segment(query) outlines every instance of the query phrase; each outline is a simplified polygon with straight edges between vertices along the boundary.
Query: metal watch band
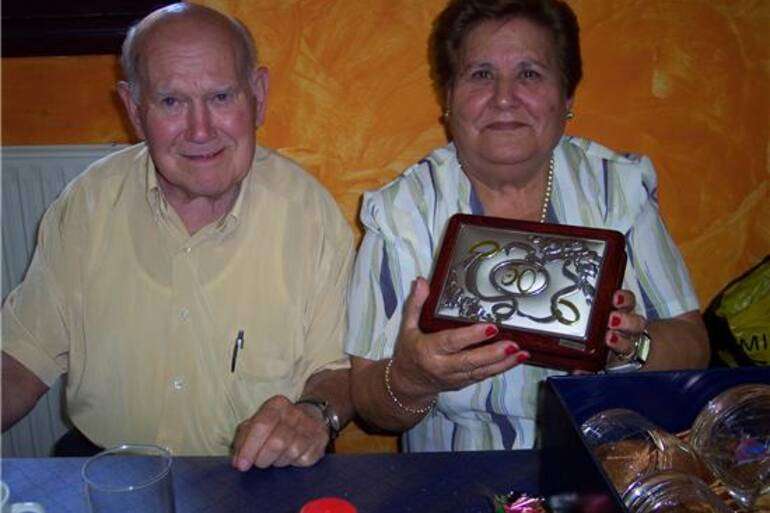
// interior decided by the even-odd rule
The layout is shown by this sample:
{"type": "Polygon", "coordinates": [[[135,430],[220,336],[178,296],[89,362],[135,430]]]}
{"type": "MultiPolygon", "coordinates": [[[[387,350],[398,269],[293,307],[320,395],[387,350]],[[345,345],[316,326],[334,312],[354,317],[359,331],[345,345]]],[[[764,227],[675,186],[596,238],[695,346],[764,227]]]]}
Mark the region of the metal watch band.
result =
{"type": "Polygon", "coordinates": [[[641,367],[646,363],[650,353],[651,339],[649,333],[645,330],[637,337],[634,343],[634,353],[631,360],[639,363],[641,367]]]}
{"type": "Polygon", "coordinates": [[[295,402],[296,405],[303,404],[307,404],[312,405],[318,408],[329,431],[330,440],[336,439],[340,431],[340,422],[339,417],[337,414],[327,401],[311,397],[303,398],[295,402]]]}
{"type": "Polygon", "coordinates": [[[607,367],[605,370],[609,373],[627,372],[632,371],[637,371],[641,369],[647,361],[650,353],[651,339],[649,334],[645,329],[634,341],[634,347],[632,352],[625,360],[607,367]]]}

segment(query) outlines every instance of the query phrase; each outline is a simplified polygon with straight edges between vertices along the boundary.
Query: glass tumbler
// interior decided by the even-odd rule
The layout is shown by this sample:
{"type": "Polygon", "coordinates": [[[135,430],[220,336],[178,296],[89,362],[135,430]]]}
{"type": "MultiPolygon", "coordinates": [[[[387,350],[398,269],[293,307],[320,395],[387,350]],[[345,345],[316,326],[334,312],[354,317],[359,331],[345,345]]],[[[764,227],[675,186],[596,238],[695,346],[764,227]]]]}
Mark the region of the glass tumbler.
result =
{"type": "Polygon", "coordinates": [[[623,501],[630,513],[733,513],[730,509],[718,498],[702,480],[691,475],[678,472],[667,471],[650,475],[632,484],[623,496],[623,501]]]}
{"type": "Polygon", "coordinates": [[[89,513],[175,513],[175,507],[171,471],[172,457],[168,451],[160,447],[149,445],[123,445],[103,451],[86,461],[82,470],[82,476],[85,483],[85,494],[89,513]]]}
{"type": "Polygon", "coordinates": [[[694,450],[687,444],[634,411],[626,409],[611,409],[600,412],[582,423],[581,430],[584,438],[620,495],[627,491],[633,483],[645,477],[661,471],[672,470],[692,474],[706,480],[710,480],[709,473],[694,450]]]}
{"type": "Polygon", "coordinates": [[[691,444],[713,472],[723,483],[732,497],[742,509],[750,511],[756,508],[770,509],[770,385],[760,384],[747,384],[731,388],[712,399],[697,416],[691,431],[691,444]]]}

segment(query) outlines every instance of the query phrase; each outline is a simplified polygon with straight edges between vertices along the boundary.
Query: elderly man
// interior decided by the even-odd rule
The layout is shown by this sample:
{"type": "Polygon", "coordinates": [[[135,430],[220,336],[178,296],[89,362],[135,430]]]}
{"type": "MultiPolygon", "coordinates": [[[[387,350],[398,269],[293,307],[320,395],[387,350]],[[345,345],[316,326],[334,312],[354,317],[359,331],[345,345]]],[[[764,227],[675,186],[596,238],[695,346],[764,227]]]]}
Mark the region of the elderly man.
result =
{"type": "Polygon", "coordinates": [[[87,438],[102,447],[124,442],[152,443],[170,448],[176,454],[233,454],[233,465],[243,471],[253,466],[313,465],[322,455],[330,439],[353,414],[349,398],[348,365],[342,350],[346,289],[353,252],[352,232],[329,194],[293,162],[255,144],[254,131],[264,120],[268,87],[268,70],[257,66],[253,40],[242,24],[206,7],[183,3],[159,9],[132,28],[124,43],[122,61],[126,78],[117,88],[136,132],[143,142],[99,161],[67,188],[42,219],[36,253],[23,283],[10,294],[3,308],[2,403],[3,430],[25,415],[59,375],[67,373],[67,411],[74,424],[87,438]]]}

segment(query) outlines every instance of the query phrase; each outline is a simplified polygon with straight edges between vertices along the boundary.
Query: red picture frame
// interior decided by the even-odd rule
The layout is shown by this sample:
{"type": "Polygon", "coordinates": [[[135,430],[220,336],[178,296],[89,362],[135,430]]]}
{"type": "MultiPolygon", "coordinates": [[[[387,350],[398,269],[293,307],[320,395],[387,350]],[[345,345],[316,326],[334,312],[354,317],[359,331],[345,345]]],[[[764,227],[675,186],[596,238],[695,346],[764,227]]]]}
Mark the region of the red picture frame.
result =
{"type": "Polygon", "coordinates": [[[605,367],[608,349],[604,341],[614,291],[620,288],[626,265],[625,240],[621,233],[611,230],[575,226],[548,224],[456,213],[449,221],[430,282],[431,291],[421,313],[420,326],[424,332],[433,332],[456,328],[479,322],[494,322],[500,330],[493,340],[510,339],[531,354],[529,364],[565,370],[599,371],[605,367]],[[543,312],[539,317],[524,311],[534,304],[543,312]],[[480,292],[482,285],[497,293],[480,292]],[[483,266],[490,268],[480,272],[483,266]]]}

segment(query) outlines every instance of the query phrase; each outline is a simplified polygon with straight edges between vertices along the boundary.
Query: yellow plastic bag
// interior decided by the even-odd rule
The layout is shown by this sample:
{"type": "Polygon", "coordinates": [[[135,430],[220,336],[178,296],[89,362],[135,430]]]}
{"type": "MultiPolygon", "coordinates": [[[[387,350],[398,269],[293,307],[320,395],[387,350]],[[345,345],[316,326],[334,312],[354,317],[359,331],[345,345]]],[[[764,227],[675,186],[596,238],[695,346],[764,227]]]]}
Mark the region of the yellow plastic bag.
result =
{"type": "Polygon", "coordinates": [[[707,311],[706,318],[712,345],[712,361],[720,361],[729,366],[746,365],[770,365],[770,255],[759,264],[730,285],[715,299],[709,309],[718,319],[710,319],[707,311]],[[714,329],[714,322],[722,324],[721,329],[714,329]],[[725,321],[729,332],[725,334],[724,325],[725,321]],[[747,357],[747,361],[740,353],[747,357]]]}

